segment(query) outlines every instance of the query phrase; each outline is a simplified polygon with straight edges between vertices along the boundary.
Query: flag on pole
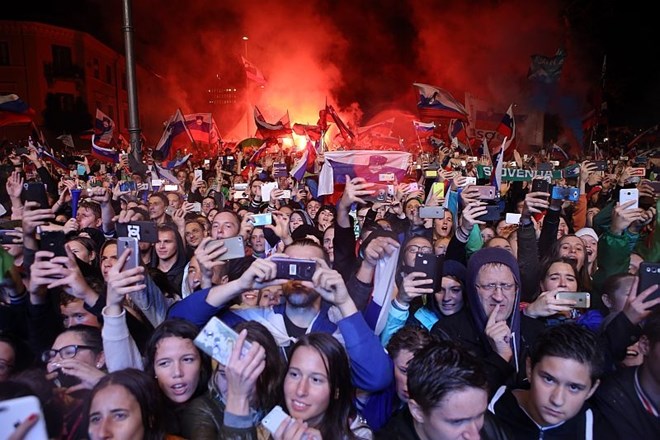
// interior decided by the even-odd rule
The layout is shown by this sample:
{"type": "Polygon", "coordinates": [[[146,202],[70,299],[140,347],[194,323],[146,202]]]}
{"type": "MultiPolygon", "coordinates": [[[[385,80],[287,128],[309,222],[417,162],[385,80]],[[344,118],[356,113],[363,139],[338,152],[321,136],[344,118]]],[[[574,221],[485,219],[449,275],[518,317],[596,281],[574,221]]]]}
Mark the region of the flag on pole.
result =
{"type": "Polygon", "coordinates": [[[72,136],[69,134],[65,134],[58,136],[56,139],[60,140],[66,147],[73,149],[75,149],[75,145],[72,136]]]}
{"type": "Polygon", "coordinates": [[[248,61],[245,57],[241,56],[241,57],[246,74],[247,79],[253,81],[262,86],[268,83],[267,82],[261,70],[257,68],[254,64],[248,61]]]}
{"type": "Polygon", "coordinates": [[[566,55],[564,50],[560,48],[553,57],[549,57],[541,55],[531,55],[531,63],[528,72],[528,79],[543,83],[550,84],[555,83],[559,80],[565,59],[566,55]]]}
{"type": "Polygon", "coordinates": [[[436,126],[434,122],[431,122],[427,123],[415,120],[413,120],[412,123],[418,135],[428,135],[432,134],[436,126]]]}
{"type": "Polygon", "coordinates": [[[558,144],[554,143],[553,143],[551,152],[556,152],[560,154],[567,160],[569,159],[569,155],[566,152],[566,151],[561,148],[558,144]]]}
{"type": "Polygon", "coordinates": [[[110,117],[97,108],[96,112],[94,128],[94,138],[96,143],[99,147],[106,148],[113,146],[114,142],[114,133],[115,123],[110,117]]]}
{"type": "Polygon", "coordinates": [[[314,141],[318,141],[322,135],[322,131],[320,125],[309,125],[297,123],[294,123],[292,129],[295,134],[302,136],[306,136],[310,139],[314,141]]]}
{"type": "Polygon", "coordinates": [[[4,126],[17,125],[30,123],[36,118],[36,112],[24,101],[15,94],[11,94],[7,95],[0,95],[0,127],[4,126]]]}
{"type": "Polygon", "coordinates": [[[57,167],[63,170],[68,171],[68,166],[61,161],[57,158],[52,150],[47,150],[43,145],[39,143],[35,146],[32,137],[28,137],[28,145],[36,149],[39,156],[49,161],[52,165],[57,167]]]}
{"type": "Polygon", "coordinates": [[[288,112],[275,123],[270,123],[265,120],[265,118],[259,109],[255,105],[254,110],[254,114],[255,124],[257,128],[257,132],[263,139],[284,137],[291,134],[292,132],[289,119],[288,112]]]}
{"type": "Polygon", "coordinates": [[[114,148],[108,147],[102,147],[96,143],[96,135],[92,135],[92,139],[91,141],[92,147],[91,152],[93,157],[101,161],[113,163],[119,163],[119,154],[114,148]]]}
{"type": "Polygon", "coordinates": [[[462,104],[457,100],[448,92],[435,86],[421,83],[412,83],[418,93],[418,101],[417,105],[420,117],[432,119],[435,118],[451,118],[467,120],[468,113],[462,104]]]}
{"type": "Polygon", "coordinates": [[[215,124],[211,113],[195,113],[193,114],[188,114],[184,115],[185,124],[193,140],[202,143],[211,143],[211,135],[212,129],[215,124]]]}
{"type": "Polygon", "coordinates": [[[514,117],[512,109],[514,104],[511,104],[502,119],[496,130],[499,133],[503,136],[509,140],[507,142],[503,143],[502,148],[506,151],[515,139],[516,131],[516,126],[514,117]]]}
{"type": "Polygon", "coordinates": [[[463,120],[457,119],[452,119],[449,124],[448,131],[449,138],[453,141],[456,139],[457,144],[465,149],[465,148],[469,149],[470,144],[468,134],[466,128],[466,124],[463,120]]]}
{"type": "Polygon", "coordinates": [[[255,151],[248,161],[248,163],[252,164],[256,164],[267,151],[269,145],[267,141],[264,141],[262,145],[255,151]]]}
{"type": "Polygon", "coordinates": [[[491,185],[495,187],[495,191],[499,196],[501,186],[503,165],[504,157],[505,145],[507,141],[506,136],[496,156],[496,160],[495,165],[492,170],[490,178],[491,185]]]}
{"type": "Polygon", "coordinates": [[[176,155],[177,150],[183,146],[187,146],[193,139],[186,125],[183,115],[179,108],[170,118],[165,125],[164,131],[155,149],[162,152],[164,160],[172,160],[176,155]]]}
{"type": "Polygon", "coordinates": [[[354,134],[337,113],[333,106],[326,104],[326,113],[337,126],[340,132],[344,139],[349,140],[355,138],[354,134]]]}
{"type": "Polygon", "coordinates": [[[316,148],[312,145],[311,141],[308,140],[303,153],[301,157],[294,165],[290,171],[290,175],[298,181],[302,180],[306,172],[313,172],[314,168],[314,163],[316,159],[317,153],[316,148]]]}

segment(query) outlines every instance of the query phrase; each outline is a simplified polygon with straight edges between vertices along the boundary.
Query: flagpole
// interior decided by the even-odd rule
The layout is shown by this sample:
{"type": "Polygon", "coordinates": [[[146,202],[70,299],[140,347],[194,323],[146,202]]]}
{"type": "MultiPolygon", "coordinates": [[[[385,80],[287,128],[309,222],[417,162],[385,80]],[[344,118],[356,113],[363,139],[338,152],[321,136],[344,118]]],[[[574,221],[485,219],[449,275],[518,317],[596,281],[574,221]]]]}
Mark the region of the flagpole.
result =
{"type": "Polygon", "coordinates": [[[412,124],[418,140],[418,146],[420,154],[422,152],[421,139],[419,136],[419,134],[416,126],[415,125],[414,121],[412,121],[412,124]]]}
{"type": "Polygon", "coordinates": [[[132,0],[122,0],[123,12],[123,25],[126,65],[126,74],[128,102],[129,124],[128,130],[130,137],[131,150],[136,160],[140,161],[142,152],[141,145],[141,130],[139,124],[139,119],[137,89],[137,83],[134,51],[133,44],[133,36],[134,30],[132,22],[132,11],[131,13],[132,0]]]}
{"type": "MultiPolygon", "coordinates": [[[[249,91],[249,80],[246,74],[246,133],[246,138],[250,138],[250,114],[249,91]]],[[[243,35],[242,40],[244,41],[244,45],[245,59],[248,60],[248,37],[243,35]]]]}

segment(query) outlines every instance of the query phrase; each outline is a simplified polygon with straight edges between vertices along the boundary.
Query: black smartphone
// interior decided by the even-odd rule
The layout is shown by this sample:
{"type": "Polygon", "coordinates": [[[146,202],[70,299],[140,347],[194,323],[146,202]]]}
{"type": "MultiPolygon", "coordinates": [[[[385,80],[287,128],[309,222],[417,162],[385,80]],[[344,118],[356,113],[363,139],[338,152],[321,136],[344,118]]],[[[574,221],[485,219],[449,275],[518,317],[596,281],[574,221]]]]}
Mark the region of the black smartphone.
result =
{"type": "Polygon", "coordinates": [[[19,232],[14,229],[9,229],[7,230],[0,230],[0,244],[6,245],[17,244],[21,244],[21,238],[7,233],[12,232],[19,232]],[[14,240],[18,240],[15,244],[14,240]]]}
{"type": "MultiPolygon", "coordinates": [[[[660,263],[641,262],[638,273],[639,277],[638,289],[637,294],[639,294],[650,287],[656,284],[660,284],[660,263]]],[[[660,297],[660,289],[658,289],[647,298],[646,301],[650,301],[656,298],[660,297]]]]}
{"type": "Polygon", "coordinates": [[[52,381],[55,386],[59,388],[69,388],[82,382],[79,378],[74,376],[63,373],[61,370],[57,370],[58,374],[52,381]]]}
{"type": "Polygon", "coordinates": [[[417,253],[415,258],[414,269],[415,272],[422,272],[426,274],[426,279],[436,280],[438,258],[433,254],[417,253]]]}
{"type": "Polygon", "coordinates": [[[497,205],[485,205],[486,213],[477,218],[482,221],[499,221],[502,217],[500,207],[497,205]]]}
{"type": "Polygon", "coordinates": [[[40,241],[39,246],[41,250],[53,252],[57,256],[67,256],[65,248],[66,238],[64,231],[41,231],[40,234],[40,241]]]}
{"type": "Polygon", "coordinates": [[[279,279],[302,280],[311,280],[316,269],[316,261],[312,260],[291,258],[275,257],[271,260],[277,264],[277,271],[276,278],[279,279]]]}
{"type": "Polygon", "coordinates": [[[116,223],[117,237],[132,237],[137,238],[138,241],[153,243],[157,243],[158,241],[157,226],[155,222],[151,221],[134,221],[136,222],[122,223],[116,223]]]}
{"type": "Polygon", "coordinates": [[[544,179],[533,179],[532,181],[531,192],[544,192],[550,194],[550,183],[548,180],[544,179]]]}
{"type": "Polygon", "coordinates": [[[605,171],[608,169],[608,165],[607,161],[603,160],[598,160],[600,161],[593,161],[592,163],[596,165],[595,171],[605,171]]]}
{"type": "Polygon", "coordinates": [[[30,201],[39,202],[39,209],[49,209],[50,207],[47,196],[46,189],[45,185],[40,182],[25,182],[23,186],[21,197],[23,202],[30,201]]]}

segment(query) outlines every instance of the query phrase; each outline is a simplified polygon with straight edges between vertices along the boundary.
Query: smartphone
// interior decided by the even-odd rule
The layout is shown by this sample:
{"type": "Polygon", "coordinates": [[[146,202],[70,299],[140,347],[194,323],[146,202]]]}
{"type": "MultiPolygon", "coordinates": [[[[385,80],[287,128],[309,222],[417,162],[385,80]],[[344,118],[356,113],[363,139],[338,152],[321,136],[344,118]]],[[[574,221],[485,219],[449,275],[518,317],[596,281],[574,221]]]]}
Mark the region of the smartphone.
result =
{"type": "Polygon", "coordinates": [[[438,260],[435,254],[429,254],[417,253],[416,256],[414,266],[414,271],[418,272],[422,272],[426,274],[426,278],[433,280],[435,283],[437,271],[437,262],[438,260]]]}
{"type": "Polygon", "coordinates": [[[235,191],[233,195],[233,199],[235,200],[246,199],[247,197],[244,190],[239,190],[241,191],[235,191]]]}
{"type": "Polygon", "coordinates": [[[419,187],[418,183],[414,182],[413,182],[409,184],[408,185],[406,192],[406,193],[410,193],[419,191],[419,187]]]}
{"type": "Polygon", "coordinates": [[[444,208],[440,206],[421,206],[419,209],[419,214],[420,218],[444,218],[444,208]]]}
{"type": "Polygon", "coordinates": [[[202,211],[202,207],[201,202],[194,202],[192,207],[192,211],[198,213],[202,211]]]}
{"type": "Polygon", "coordinates": [[[438,171],[436,170],[425,170],[424,173],[424,177],[427,179],[434,179],[438,177],[438,171]]]}
{"type": "Polygon", "coordinates": [[[29,155],[29,150],[25,147],[19,147],[15,149],[15,154],[18,156],[25,155],[29,155]]]}
{"type": "Polygon", "coordinates": [[[560,163],[559,161],[553,161],[555,160],[549,162],[555,167],[557,167],[561,164],[560,163]]]}
{"type": "Polygon", "coordinates": [[[596,165],[595,170],[596,171],[607,171],[608,167],[607,161],[603,160],[598,160],[600,161],[593,161],[592,163],[596,165]]]}
{"type": "Polygon", "coordinates": [[[38,414],[39,418],[35,425],[28,432],[22,439],[27,440],[42,440],[48,438],[45,419],[39,399],[31,395],[5,400],[0,402],[0,438],[5,439],[10,438],[17,426],[33,414],[38,414]]]}
{"type": "Polygon", "coordinates": [[[163,186],[163,180],[159,179],[152,179],[151,184],[152,188],[158,188],[162,186],[163,186]]]}
{"type": "MultiPolygon", "coordinates": [[[[639,278],[637,294],[639,295],[641,292],[656,284],[660,284],[660,263],[641,262],[638,274],[639,278]]],[[[647,298],[646,301],[652,300],[660,296],[660,289],[658,289],[647,298]]]]}
{"type": "Polygon", "coordinates": [[[477,178],[472,176],[468,176],[467,178],[466,176],[466,181],[465,185],[476,185],[477,182],[477,178]]]}
{"type": "Polygon", "coordinates": [[[549,181],[545,179],[536,178],[538,179],[532,179],[531,192],[544,192],[549,194],[550,192],[550,188],[551,186],[549,181]]]}
{"type": "Polygon", "coordinates": [[[40,234],[40,241],[39,246],[40,250],[48,251],[53,252],[57,256],[67,256],[65,248],[66,237],[63,231],[41,231],[40,234]]]}
{"type": "Polygon", "coordinates": [[[178,185],[172,184],[167,184],[163,186],[164,191],[178,191],[178,185]]]}
{"type": "Polygon", "coordinates": [[[283,190],[282,194],[281,199],[290,199],[291,197],[291,190],[283,190]]]}
{"type": "Polygon", "coordinates": [[[272,434],[274,434],[282,423],[289,417],[287,413],[278,405],[277,405],[262,419],[261,424],[272,434]]]}
{"type": "Polygon", "coordinates": [[[117,237],[131,237],[135,238],[139,241],[151,243],[157,243],[158,241],[157,226],[155,222],[151,221],[134,221],[136,222],[122,223],[116,223],[117,237]]]}
{"type": "Polygon", "coordinates": [[[620,190],[619,197],[619,204],[625,203],[631,200],[636,201],[630,206],[626,209],[637,209],[639,204],[638,199],[639,201],[639,193],[638,189],[634,188],[625,188],[620,190]]]}
{"type": "Polygon", "coordinates": [[[444,198],[445,194],[444,192],[445,188],[444,182],[434,182],[431,186],[430,192],[434,194],[435,194],[437,200],[438,199],[444,198]]]}
{"type": "MultiPolygon", "coordinates": [[[[194,340],[194,344],[222,365],[227,365],[234,347],[238,339],[238,333],[214,315],[204,326],[194,340]]],[[[245,355],[251,346],[251,342],[245,341],[241,350],[241,355],[245,355]]]]}
{"type": "Polygon", "coordinates": [[[287,177],[288,173],[287,172],[287,167],[286,163],[274,163],[273,166],[273,177],[287,177]]]}
{"type": "Polygon", "coordinates": [[[631,168],[629,172],[630,176],[639,177],[644,177],[646,173],[646,168],[642,167],[638,167],[636,168],[631,168]]]}
{"type": "Polygon", "coordinates": [[[248,186],[248,184],[246,183],[238,183],[233,186],[233,187],[235,191],[243,191],[247,190],[248,186]]]}
{"type": "Polygon", "coordinates": [[[21,195],[24,202],[29,201],[39,202],[39,209],[49,209],[50,207],[47,196],[46,189],[45,185],[40,182],[27,182],[23,184],[22,194],[21,195]]]}
{"type": "Polygon", "coordinates": [[[590,308],[590,292],[557,292],[556,299],[562,299],[573,300],[577,303],[572,308],[582,309],[586,309],[590,308]]]}
{"type": "Polygon", "coordinates": [[[117,241],[117,259],[124,253],[126,249],[130,249],[131,252],[126,261],[124,265],[123,270],[131,269],[140,266],[140,258],[139,243],[137,239],[133,237],[119,237],[117,241]]]}
{"type": "Polygon", "coordinates": [[[6,230],[0,230],[0,244],[6,245],[17,244],[22,245],[21,241],[22,241],[20,237],[18,237],[8,234],[8,232],[20,232],[13,229],[10,229],[6,230]],[[14,239],[20,240],[18,241],[20,242],[14,243],[14,239]]]}
{"type": "Polygon", "coordinates": [[[205,159],[203,163],[205,164],[203,165],[208,165],[210,164],[210,160],[209,159],[205,159]]]}
{"type": "Polygon", "coordinates": [[[475,185],[474,188],[478,188],[477,189],[479,193],[479,197],[478,195],[479,200],[493,200],[497,197],[496,191],[494,186],[489,185],[483,186],[485,185],[475,185]]]}
{"type": "Polygon", "coordinates": [[[486,221],[499,221],[501,218],[501,214],[500,207],[497,205],[487,205],[485,206],[486,210],[486,213],[479,217],[478,218],[479,220],[486,221]]]}
{"type": "Polygon", "coordinates": [[[394,196],[395,192],[394,185],[391,184],[375,183],[368,189],[375,192],[370,195],[364,196],[363,199],[367,201],[378,202],[385,202],[394,196]]]}
{"type": "Polygon", "coordinates": [[[120,185],[120,190],[123,192],[135,191],[137,189],[136,184],[134,181],[127,181],[125,182],[121,182],[120,185]]]}
{"type": "Polygon", "coordinates": [[[57,369],[57,375],[53,380],[52,378],[52,383],[58,388],[69,388],[82,382],[80,378],[64,373],[63,373],[61,369],[57,369]]]}
{"type": "Polygon", "coordinates": [[[554,186],[552,189],[552,199],[557,200],[566,200],[576,202],[579,200],[579,189],[576,187],[566,187],[554,186]]]}
{"type": "Polygon", "coordinates": [[[195,169],[194,172],[194,178],[197,180],[202,180],[203,178],[203,170],[199,169],[195,169]]]}
{"type": "Polygon", "coordinates": [[[316,261],[312,260],[292,258],[274,257],[271,260],[276,263],[277,269],[277,273],[276,278],[279,279],[304,280],[311,280],[316,269],[316,261]]]}
{"type": "Polygon", "coordinates": [[[264,213],[262,214],[253,214],[252,217],[252,222],[254,226],[263,226],[272,224],[272,214],[270,213],[264,213]]]}
{"type": "Polygon", "coordinates": [[[505,218],[505,222],[508,224],[519,224],[520,222],[521,214],[517,213],[506,213],[505,218]]]}
{"type": "Polygon", "coordinates": [[[210,241],[209,244],[217,241],[221,241],[228,250],[217,259],[222,260],[227,260],[240,258],[245,257],[245,250],[242,236],[229,237],[231,238],[214,240],[210,241]]]}

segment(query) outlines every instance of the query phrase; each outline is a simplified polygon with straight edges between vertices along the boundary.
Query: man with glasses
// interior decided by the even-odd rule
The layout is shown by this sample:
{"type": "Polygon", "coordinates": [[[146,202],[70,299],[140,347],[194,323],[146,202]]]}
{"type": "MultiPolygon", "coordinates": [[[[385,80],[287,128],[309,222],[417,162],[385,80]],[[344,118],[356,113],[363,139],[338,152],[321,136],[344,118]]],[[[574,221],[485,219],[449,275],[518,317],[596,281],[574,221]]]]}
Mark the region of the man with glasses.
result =
{"type": "Polygon", "coordinates": [[[500,248],[485,248],[475,253],[468,262],[465,290],[468,307],[440,321],[433,326],[432,332],[457,341],[484,361],[491,391],[502,385],[521,386],[525,378],[525,361],[529,348],[543,328],[543,323],[523,315],[519,310],[520,296],[520,275],[517,261],[510,252],[500,248]]]}

